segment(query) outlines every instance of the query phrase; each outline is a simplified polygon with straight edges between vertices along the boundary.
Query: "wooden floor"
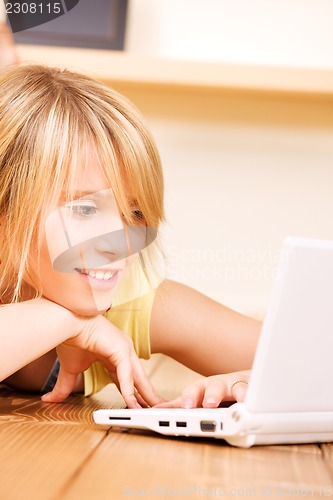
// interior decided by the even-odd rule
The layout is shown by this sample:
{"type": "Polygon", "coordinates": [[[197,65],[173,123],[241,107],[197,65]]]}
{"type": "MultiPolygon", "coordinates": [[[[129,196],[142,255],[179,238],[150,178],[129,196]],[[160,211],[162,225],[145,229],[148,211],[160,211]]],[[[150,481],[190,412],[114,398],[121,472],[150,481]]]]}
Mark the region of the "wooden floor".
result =
{"type": "MultiPolygon", "coordinates": [[[[73,395],[65,404],[52,404],[42,403],[38,395],[15,392],[2,388],[0,394],[0,500],[103,500],[130,498],[185,498],[196,499],[230,497],[294,497],[329,498],[333,496],[333,445],[270,446],[247,449],[233,448],[222,441],[210,439],[202,440],[163,437],[147,432],[135,431],[127,432],[94,425],[91,413],[96,409],[123,405],[114,388],[110,385],[95,396],[88,398],[73,395]]],[[[158,357],[146,365],[154,382],[163,394],[170,397],[196,375],[163,357],[158,357]]]]}

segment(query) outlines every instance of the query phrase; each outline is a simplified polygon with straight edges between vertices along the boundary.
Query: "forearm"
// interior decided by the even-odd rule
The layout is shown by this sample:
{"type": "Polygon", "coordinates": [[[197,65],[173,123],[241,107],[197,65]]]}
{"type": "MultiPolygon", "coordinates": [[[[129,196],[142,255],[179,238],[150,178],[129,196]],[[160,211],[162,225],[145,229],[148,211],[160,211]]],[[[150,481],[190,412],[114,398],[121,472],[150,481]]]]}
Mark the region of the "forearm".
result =
{"type": "Polygon", "coordinates": [[[79,376],[96,361],[100,361],[109,372],[112,379],[117,383],[126,403],[130,408],[139,407],[136,391],[140,395],[139,400],[150,406],[161,402],[161,398],[156,394],[144,371],[141,363],[135,352],[133,344],[128,335],[117,328],[104,317],[100,315],[85,317],[77,316],[66,309],[45,299],[39,299],[0,307],[0,341],[1,345],[0,358],[0,380],[8,379],[11,375],[57,347],[57,354],[61,365],[56,384],[52,391],[43,396],[43,401],[52,402],[62,402],[70,395],[72,391],[78,388],[79,376]]]}
{"type": "Polygon", "coordinates": [[[151,320],[151,336],[152,352],[162,352],[169,355],[194,370],[204,375],[232,372],[251,368],[261,328],[260,322],[236,312],[218,303],[198,292],[182,284],[170,281],[165,281],[157,292],[153,308],[151,320]]]}
{"type": "Polygon", "coordinates": [[[42,298],[14,304],[10,304],[0,307],[0,341],[1,345],[0,380],[5,379],[23,367],[47,353],[63,342],[74,334],[78,324],[78,319],[68,310],[54,303],[42,298]]]}

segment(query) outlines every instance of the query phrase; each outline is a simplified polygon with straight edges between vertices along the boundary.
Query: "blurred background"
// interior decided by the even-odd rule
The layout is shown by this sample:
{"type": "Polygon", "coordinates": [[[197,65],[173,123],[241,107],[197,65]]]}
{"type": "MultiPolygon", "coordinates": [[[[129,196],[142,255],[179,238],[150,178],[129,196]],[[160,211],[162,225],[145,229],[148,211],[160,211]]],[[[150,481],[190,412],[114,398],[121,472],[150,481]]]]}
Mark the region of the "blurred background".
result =
{"type": "MultiPolygon", "coordinates": [[[[333,3],[329,0],[157,0],[128,0],[123,51],[48,47],[19,44],[18,49],[20,59],[62,65],[88,73],[127,95],[144,114],[159,147],[165,172],[167,222],[162,229],[168,276],[188,284],[235,309],[259,317],[263,316],[267,306],[283,240],[288,235],[327,239],[333,239],[333,27],[333,3]]],[[[97,10],[100,0],[93,0],[97,10]]]]}

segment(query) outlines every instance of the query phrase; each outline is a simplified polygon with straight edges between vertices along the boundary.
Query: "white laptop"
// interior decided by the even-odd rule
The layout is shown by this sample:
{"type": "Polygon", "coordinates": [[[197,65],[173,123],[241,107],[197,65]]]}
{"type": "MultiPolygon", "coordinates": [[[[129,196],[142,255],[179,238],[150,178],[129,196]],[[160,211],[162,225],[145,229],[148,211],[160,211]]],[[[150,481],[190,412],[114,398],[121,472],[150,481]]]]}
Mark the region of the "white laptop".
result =
{"type": "Polygon", "coordinates": [[[316,442],[328,442],[333,440],[333,242],[290,237],[285,240],[275,284],[259,341],[245,401],[241,403],[235,403],[226,408],[210,409],[115,409],[94,411],[94,421],[99,424],[130,428],[148,429],[169,436],[211,437],[223,439],[235,446],[249,447],[253,445],[316,442]]]}

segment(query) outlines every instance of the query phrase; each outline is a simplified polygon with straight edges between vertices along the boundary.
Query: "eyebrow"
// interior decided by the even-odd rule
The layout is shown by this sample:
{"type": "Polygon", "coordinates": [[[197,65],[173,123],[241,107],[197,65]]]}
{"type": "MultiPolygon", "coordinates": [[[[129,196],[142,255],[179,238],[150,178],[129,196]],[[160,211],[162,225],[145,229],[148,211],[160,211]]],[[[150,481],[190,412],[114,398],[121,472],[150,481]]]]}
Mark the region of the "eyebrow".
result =
{"type": "Polygon", "coordinates": [[[60,199],[63,200],[74,199],[72,200],[82,198],[88,196],[95,196],[93,197],[98,198],[105,199],[107,196],[109,191],[113,191],[112,190],[107,188],[107,189],[102,190],[98,191],[93,191],[89,190],[85,191],[75,191],[71,193],[70,193],[66,191],[62,191],[60,199]]]}

